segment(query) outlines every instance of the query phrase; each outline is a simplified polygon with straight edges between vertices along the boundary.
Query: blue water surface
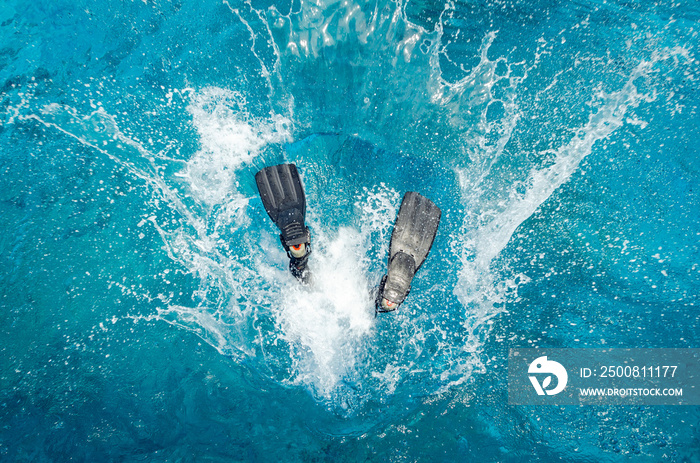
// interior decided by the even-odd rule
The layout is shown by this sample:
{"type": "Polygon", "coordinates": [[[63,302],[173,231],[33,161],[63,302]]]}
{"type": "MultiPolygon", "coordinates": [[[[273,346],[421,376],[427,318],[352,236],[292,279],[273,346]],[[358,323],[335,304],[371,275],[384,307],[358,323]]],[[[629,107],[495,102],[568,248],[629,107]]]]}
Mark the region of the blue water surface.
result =
{"type": "Polygon", "coordinates": [[[700,130],[698,114],[700,6],[694,1],[515,2],[341,1],[50,1],[3,0],[0,9],[0,461],[169,461],[684,462],[700,462],[700,409],[696,406],[540,407],[507,405],[507,357],[511,347],[700,347],[700,130]],[[420,191],[443,210],[437,239],[401,310],[375,318],[371,293],[384,273],[393,221],[405,191],[420,191]],[[261,167],[283,162],[296,162],[305,185],[313,244],[313,286],[303,287],[287,271],[288,260],[257,195],[253,174],[261,167]]]}

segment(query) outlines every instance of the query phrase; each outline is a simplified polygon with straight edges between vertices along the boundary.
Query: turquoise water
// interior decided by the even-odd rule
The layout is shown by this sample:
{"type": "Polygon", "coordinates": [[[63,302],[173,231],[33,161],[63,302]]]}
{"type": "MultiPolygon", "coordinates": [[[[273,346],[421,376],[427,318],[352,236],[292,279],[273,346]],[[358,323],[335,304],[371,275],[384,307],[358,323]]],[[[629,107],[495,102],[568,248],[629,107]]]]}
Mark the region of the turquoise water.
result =
{"type": "Polygon", "coordinates": [[[698,6],[695,2],[426,2],[110,1],[34,2],[6,0],[0,4],[0,212],[0,334],[0,454],[2,461],[281,461],[700,462],[699,407],[528,407],[507,405],[507,357],[509,347],[699,347],[700,209],[698,6]],[[384,271],[391,228],[402,194],[413,189],[433,199],[443,212],[438,238],[400,311],[375,318],[370,293],[384,271]],[[287,259],[256,192],[253,176],[260,167],[295,161],[305,183],[314,248],[312,288],[301,287],[287,271],[287,259]]]}

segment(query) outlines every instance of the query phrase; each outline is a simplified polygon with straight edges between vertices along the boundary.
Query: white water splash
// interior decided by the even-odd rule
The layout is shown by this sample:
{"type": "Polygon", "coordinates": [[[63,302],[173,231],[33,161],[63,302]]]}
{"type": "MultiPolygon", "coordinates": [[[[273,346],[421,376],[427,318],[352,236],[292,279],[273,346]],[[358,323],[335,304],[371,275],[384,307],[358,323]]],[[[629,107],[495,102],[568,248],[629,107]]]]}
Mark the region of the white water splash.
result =
{"type": "Polygon", "coordinates": [[[317,395],[330,400],[339,382],[351,378],[356,379],[360,373],[356,368],[373,325],[373,311],[366,274],[360,271],[364,252],[360,245],[363,241],[358,231],[345,227],[340,229],[335,237],[329,240],[322,234],[318,235],[319,252],[315,252],[310,268],[313,278],[312,287],[287,289],[275,303],[280,305],[276,312],[276,317],[280,330],[279,336],[292,346],[290,353],[294,367],[293,383],[309,385],[317,395]]]}
{"type": "MultiPolygon", "coordinates": [[[[529,280],[523,274],[504,279],[492,265],[494,260],[507,245],[516,229],[534,213],[577,169],[583,159],[591,153],[596,143],[607,138],[625,124],[631,109],[643,102],[649,103],[655,101],[656,93],[653,88],[646,92],[637,91],[636,81],[649,77],[658,62],[683,54],[683,50],[675,49],[653,54],[650,60],[644,60],[638,64],[620,90],[607,94],[601,91],[593,97],[592,108],[587,123],[575,130],[575,135],[565,145],[545,153],[551,161],[551,166],[533,168],[524,180],[507,184],[499,183],[502,190],[489,202],[481,202],[478,213],[468,214],[463,225],[464,243],[461,258],[462,268],[459,273],[459,283],[453,292],[472,315],[465,327],[469,334],[465,349],[473,352],[483,341],[483,334],[478,334],[492,318],[504,310],[504,304],[517,289],[518,285],[529,280]]],[[[476,204],[475,191],[483,191],[488,180],[493,188],[495,180],[489,178],[492,163],[483,170],[458,169],[463,197],[467,204],[476,204]]]]}
{"type": "Polygon", "coordinates": [[[267,145],[284,143],[291,140],[291,122],[287,118],[273,114],[268,121],[254,120],[247,110],[245,97],[238,92],[216,87],[207,87],[193,94],[187,109],[198,132],[200,148],[188,162],[186,167],[180,174],[188,183],[193,197],[210,207],[230,201],[231,194],[236,191],[236,172],[240,167],[254,159],[267,145]]]}

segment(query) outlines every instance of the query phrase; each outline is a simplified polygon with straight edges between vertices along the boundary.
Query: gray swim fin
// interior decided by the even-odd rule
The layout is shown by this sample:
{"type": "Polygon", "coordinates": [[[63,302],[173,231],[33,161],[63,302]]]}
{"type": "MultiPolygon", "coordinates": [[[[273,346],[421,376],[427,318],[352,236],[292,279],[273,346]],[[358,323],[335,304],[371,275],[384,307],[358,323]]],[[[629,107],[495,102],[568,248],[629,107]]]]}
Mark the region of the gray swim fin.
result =
{"type": "Polygon", "coordinates": [[[404,196],[396,220],[391,239],[387,274],[382,279],[375,301],[376,312],[387,312],[395,310],[406,298],[410,290],[412,279],[427,257],[436,235],[441,215],[440,209],[430,200],[415,192],[407,192],[404,196]]]}
{"type": "Polygon", "coordinates": [[[264,208],[274,223],[281,231],[280,240],[290,259],[290,270],[294,276],[304,282],[308,282],[309,278],[307,267],[308,258],[311,251],[310,244],[310,233],[305,224],[305,195],[297,169],[294,164],[281,164],[274,166],[267,167],[256,173],[255,179],[264,208]]]}

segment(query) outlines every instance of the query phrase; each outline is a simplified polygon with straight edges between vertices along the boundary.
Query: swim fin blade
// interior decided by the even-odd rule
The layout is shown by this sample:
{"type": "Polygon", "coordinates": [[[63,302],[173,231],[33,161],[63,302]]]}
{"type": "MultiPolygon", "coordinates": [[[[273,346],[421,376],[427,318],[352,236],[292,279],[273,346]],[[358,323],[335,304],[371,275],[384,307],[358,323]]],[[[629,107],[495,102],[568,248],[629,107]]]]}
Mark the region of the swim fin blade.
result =
{"type": "Polygon", "coordinates": [[[412,279],[425,260],[433,244],[438,228],[441,216],[441,210],[430,200],[415,192],[407,192],[404,196],[395,223],[391,239],[387,273],[383,278],[376,297],[375,304],[377,312],[387,312],[395,310],[406,298],[410,290],[412,279]]]}
{"type": "Polygon", "coordinates": [[[305,214],[306,204],[304,190],[296,166],[292,164],[281,164],[267,167],[256,173],[255,178],[259,193],[265,209],[271,219],[280,230],[280,240],[290,259],[290,270],[295,277],[303,282],[308,283],[310,276],[307,268],[308,258],[311,251],[310,244],[310,233],[305,224],[305,214]]]}

